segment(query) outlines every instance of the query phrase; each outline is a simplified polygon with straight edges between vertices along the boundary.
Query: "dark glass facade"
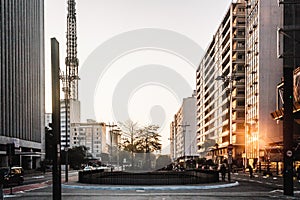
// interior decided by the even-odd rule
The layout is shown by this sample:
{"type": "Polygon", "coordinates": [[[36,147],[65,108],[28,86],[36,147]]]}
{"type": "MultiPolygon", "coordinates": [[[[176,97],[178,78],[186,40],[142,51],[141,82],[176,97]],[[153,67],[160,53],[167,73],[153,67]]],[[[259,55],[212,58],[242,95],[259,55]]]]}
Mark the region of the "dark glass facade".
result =
{"type": "Polygon", "coordinates": [[[15,141],[20,152],[26,149],[26,151],[37,151],[41,149],[42,136],[44,133],[44,80],[45,73],[44,60],[44,0],[0,0],[0,93],[0,145],[2,151],[3,144],[15,141]]]}

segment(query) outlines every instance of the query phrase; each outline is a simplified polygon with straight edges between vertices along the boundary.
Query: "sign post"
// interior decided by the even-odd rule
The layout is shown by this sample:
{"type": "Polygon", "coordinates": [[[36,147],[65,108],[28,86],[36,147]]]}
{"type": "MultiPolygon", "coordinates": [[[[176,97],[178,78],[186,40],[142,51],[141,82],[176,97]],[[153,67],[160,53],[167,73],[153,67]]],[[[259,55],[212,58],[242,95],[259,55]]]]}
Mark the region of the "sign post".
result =
{"type": "Polygon", "coordinates": [[[231,180],[231,171],[232,159],[232,155],[233,145],[231,144],[229,144],[227,148],[228,156],[228,182],[232,181],[231,180]]]}

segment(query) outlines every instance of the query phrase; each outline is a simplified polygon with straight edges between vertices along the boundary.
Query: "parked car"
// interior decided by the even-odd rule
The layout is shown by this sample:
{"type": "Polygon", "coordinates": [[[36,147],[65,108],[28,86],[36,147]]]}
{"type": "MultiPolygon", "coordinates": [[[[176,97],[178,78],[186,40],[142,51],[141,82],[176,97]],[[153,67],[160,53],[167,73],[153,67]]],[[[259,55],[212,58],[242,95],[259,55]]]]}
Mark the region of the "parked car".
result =
{"type": "Polygon", "coordinates": [[[0,168],[0,173],[3,177],[3,185],[6,186],[15,185],[19,185],[23,184],[24,180],[24,171],[22,167],[14,167],[8,168],[10,167],[6,167],[4,168],[0,168]]]}

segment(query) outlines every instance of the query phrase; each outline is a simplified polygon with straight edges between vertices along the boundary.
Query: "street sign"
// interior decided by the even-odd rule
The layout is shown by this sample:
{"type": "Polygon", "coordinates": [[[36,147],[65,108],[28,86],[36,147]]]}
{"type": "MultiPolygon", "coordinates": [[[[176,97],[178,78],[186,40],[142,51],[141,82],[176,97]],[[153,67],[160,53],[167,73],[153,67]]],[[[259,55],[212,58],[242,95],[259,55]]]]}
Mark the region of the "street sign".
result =
{"type": "Polygon", "coordinates": [[[232,150],[228,150],[228,155],[231,156],[232,156],[232,150]]]}
{"type": "Polygon", "coordinates": [[[292,156],[292,151],[290,150],[289,149],[286,153],[287,156],[290,157],[292,156]]]}

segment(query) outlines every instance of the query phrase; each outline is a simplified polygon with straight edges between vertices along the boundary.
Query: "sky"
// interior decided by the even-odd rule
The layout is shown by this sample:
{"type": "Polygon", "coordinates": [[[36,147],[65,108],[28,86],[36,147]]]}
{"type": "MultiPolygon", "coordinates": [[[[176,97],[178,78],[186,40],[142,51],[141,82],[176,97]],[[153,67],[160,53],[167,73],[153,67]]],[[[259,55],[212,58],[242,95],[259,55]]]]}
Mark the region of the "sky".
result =
{"type": "MultiPolygon", "coordinates": [[[[182,103],[182,99],[191,95],[196,86],[195,71],[203,53],[209,44],[232,0],[87,0],[77,0],[76,9],[78,40],[79,80],[79,99],[81,103],[81,121],[92,118],[105,123],[123,121],[129,118],[141,125],[157,124],[161,127],[160,132],[162,136],[163,148],[168,151],[169,126],[182,103]]],[[[50,38],[55,37],[60,44],[60,68],[65,69],[64,62],[66,55],[66,36],[67,0],[45,0],[45,44],[46,86],[46,112],[51,112],[51,80],[50,67],[51,63],[50,56],[50,38]]]]}

